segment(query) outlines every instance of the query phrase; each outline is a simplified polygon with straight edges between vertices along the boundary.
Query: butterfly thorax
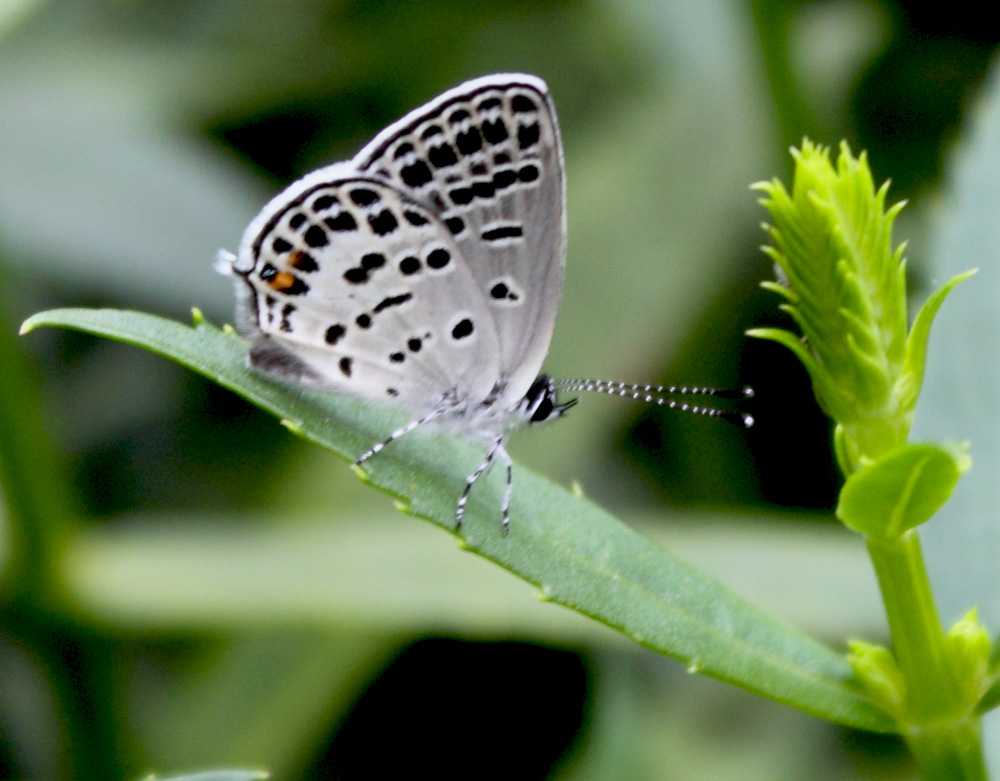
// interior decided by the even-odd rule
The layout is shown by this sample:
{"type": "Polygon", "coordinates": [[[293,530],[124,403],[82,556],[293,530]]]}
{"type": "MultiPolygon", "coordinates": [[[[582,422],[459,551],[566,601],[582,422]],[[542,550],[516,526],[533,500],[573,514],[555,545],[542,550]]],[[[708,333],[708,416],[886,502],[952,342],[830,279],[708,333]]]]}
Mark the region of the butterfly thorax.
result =
{"type": "Polygon", "coordinates": [[[576,404],[576,398],[560,404],[558,394],[552,379],[542,373],[532,384],[524,395],[511,403],[505,383],[497,383],[492,393],[482,400],[473,400],[461,397],[456,388],[443,395],[428,417],[428,423],[433,423],[437,427],[471,439],[492,439],[499,435],[504,435],[518,428],[550,421],[562,416],[568,409],[576,404]]]}

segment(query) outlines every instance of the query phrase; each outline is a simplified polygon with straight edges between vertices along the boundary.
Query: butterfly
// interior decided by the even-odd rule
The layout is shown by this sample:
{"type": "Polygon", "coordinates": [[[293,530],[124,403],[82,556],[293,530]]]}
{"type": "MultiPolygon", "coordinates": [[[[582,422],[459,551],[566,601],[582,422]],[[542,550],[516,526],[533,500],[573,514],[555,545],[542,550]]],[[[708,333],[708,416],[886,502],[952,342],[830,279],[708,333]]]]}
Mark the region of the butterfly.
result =
{"type": "Polygon", "coordinates": [[[497,458],[506,467],[507,479],[501,507],[504,535],[508,532],[514,466],[503,444],[512,430],[561,417],[577,400],[559,401],[560,392],[590,390],[628,396],[748,423],[748,417],[668,400],[661,394],[673,392],[745,397],[746,391],[644,386],[593,380],[554,380],[540,372],[551,340],[562,291],[566,256],[565,164],[556,113],[545,82],[534,76],[509,72],[474,79],[449,90],[385,128],[352,159],[312,171],[273,198],[245,230],[236,255],[220,251],[216,269],[234,278],[237,297],[236,329],[250,338],[249,363],[255,368],[304,385],[393,404],[411,411],[412,421],[357,457],[358,466],[415,428],[432,425],[486,446],[484,459],[468,477],[456,504],[456,528],[461,526],[471,488],[497,458]]]}

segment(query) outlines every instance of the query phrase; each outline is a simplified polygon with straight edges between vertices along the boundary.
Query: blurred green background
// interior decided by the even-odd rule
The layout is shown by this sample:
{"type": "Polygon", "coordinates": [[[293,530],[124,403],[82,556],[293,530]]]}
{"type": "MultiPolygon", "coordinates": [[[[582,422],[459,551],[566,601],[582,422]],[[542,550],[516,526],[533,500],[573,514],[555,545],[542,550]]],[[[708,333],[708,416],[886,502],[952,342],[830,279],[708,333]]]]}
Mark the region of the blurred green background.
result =
{"type": "MultiPolygon", "coordinates": [[[[911,770],[897,741],[845,730],[699,676],[559,607],[539,604],[528,587],[484,560],[462,555],[448,534],[397,513],[388,498],[364,487],[342,461],[303,443],[237,397],[150,353],[68,332],[43,331],[14,342],[17,326],[31,313],[51,306],[108,306],[149,311],[184,320],[196,305],[214,322],[232,321],[232,285],[210,270],[217,248],[235,249],[245,225],[281,186],[311,169],[350,156],[381,127],[450,86],[477,75],[517,69],[546,79],[560,114],[568,177],[569,253],[565,294],[547,368],[551,374],[756,388],[751,431],[600,397],[587,398],[559,425],[515,437],[511,450],[520,465],[570,483],[748,598],[840,649],[847,635],[885,641],[880,603],[860,543],[831,521],[839,479],[830,457],[828,423],[814,405],[805,372],[780,347],[741,336],[751,326],[788,323],[758,283],[772,273],[760,250],[764,214],[748,184],[792,171],[786,148],[803,138],[868,150],[878,180],[892,177],[890,201],[909,199],[896,238],[909,240],[913,290],[939,273],[931,256],[950,163],[981,100],[1000,27],[985,4],[958,1],[942,7],[858,0],[791,2],[568,0],[504,2],[267,2],[0,0],[0,321],[9,344],[0,433],[0,569],[23,541],[3,511],[19,512],[25,474],[47,486],[48,513],[69,527],[51,582],[23,583],[0,572],[0,778],[127,779],[223,766],[264,767],[287,779],[392,777],[424,767],[436,777],[601,778],[906,778],[911,770]]],[[[984,261],[963,255],[955,272],[984,261]]],[[[949,623],[963,605],[946,601],[949,623]]]]}

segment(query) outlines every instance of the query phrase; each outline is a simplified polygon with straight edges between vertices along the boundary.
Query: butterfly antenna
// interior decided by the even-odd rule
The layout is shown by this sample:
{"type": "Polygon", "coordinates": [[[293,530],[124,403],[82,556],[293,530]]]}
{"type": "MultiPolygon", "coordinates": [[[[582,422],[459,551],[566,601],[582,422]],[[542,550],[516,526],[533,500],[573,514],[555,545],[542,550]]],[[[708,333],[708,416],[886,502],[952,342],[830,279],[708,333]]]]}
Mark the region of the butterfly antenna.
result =
{"type": "Polygon", "coordinates": [[[754,396],[752,388],[728,389],[688,386],[669,386],[628,383],[619,381],[592,379],[561,379],[553,381],[554,389],[560,392],[593,392],[622,397],[710,417],[716,417],[744,428],[752,427],[754,420],[751,415],[740,412],[722,410],[667,397],[669,396],[708,396],[721,399],[746,400],[754,396]]]}

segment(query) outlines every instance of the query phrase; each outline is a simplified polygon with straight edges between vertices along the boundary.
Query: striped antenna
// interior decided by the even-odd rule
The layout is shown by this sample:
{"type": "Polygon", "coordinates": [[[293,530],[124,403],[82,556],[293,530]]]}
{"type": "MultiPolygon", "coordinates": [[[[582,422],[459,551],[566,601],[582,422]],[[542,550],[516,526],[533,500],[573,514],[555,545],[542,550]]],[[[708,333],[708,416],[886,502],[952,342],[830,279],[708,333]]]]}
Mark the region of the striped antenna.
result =
{"type": "Polygon", "coordinates": [[[753,417],[745,413],[721,410],[670,398],[669,395],[690,396],[709,396],[722,399],[745,400],[753,397],[753,390],[749,387],[738,389],[725,389],[702,387],[650,385],[598,379],[558,379],[552,381],[555,390],[562,392],[586,391],[618,396],[705,416],[719,418],[733,424],[749,429],[754,423],[753,417]]]}

